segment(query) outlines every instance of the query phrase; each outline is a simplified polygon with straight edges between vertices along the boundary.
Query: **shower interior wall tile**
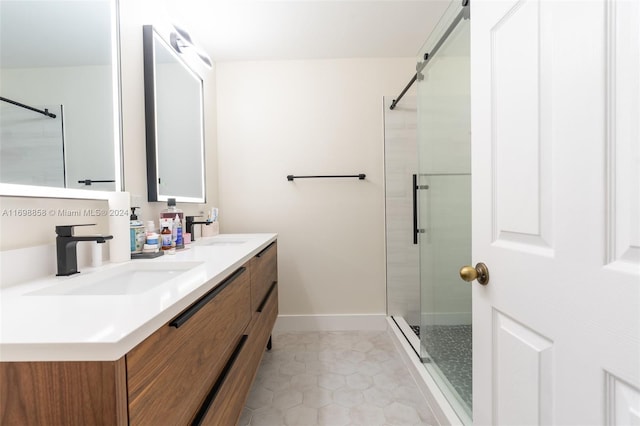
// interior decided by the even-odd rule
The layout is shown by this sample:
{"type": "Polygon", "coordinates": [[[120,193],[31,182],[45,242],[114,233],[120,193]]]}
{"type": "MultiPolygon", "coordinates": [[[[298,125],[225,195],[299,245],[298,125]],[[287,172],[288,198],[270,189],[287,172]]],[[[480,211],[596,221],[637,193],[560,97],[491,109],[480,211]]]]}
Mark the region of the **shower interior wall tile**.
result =
{"type": "Polygon", "coordinates": [[[419,275],[419,252],[417,246],[413,245],[412,226],[412,174],[417,173],[418,168],[417,155],[417,119],[416,98],[412,96],[403,98],[394,111],[389,109],[391,98],[385,97],[385,193],[386,217],[387,294],[388,314],[402,316],[410,323],[418,324],[420,308],[419,275]]]}

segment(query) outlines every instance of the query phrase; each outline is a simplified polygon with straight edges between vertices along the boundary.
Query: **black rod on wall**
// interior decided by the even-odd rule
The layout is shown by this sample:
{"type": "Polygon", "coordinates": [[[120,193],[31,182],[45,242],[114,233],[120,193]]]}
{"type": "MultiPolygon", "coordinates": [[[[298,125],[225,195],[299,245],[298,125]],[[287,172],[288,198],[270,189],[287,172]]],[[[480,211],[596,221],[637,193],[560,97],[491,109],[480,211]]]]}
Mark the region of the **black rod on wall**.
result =
{"type": "Polygon", "coordinates": [[[116,181],[114,180],[97,180],[85,179],[83,180],[79,180],[78,183],[85,184],[83,185],[89,186],[93,184],[94,183],[113,183],[116,181]]]}
{"type": "Polygon", "coordinates": [[[366,176],[365,174],[358,174],[356,175],[322,175],[304,176],[300,176],[288,175],[287,178],[288,181],[293,181],[294,179],[309,178],[357,178],[360,180],[364,180],[366,176]]]}
{"type": "Polygon", "coordinates": [[[41,110],[13,100],[4,97],[0,97],[0,101],[6,102],[35,112],[42,114],[51,118],[56,118],[56,114],[50,113],[48,109],[41,110]]]}

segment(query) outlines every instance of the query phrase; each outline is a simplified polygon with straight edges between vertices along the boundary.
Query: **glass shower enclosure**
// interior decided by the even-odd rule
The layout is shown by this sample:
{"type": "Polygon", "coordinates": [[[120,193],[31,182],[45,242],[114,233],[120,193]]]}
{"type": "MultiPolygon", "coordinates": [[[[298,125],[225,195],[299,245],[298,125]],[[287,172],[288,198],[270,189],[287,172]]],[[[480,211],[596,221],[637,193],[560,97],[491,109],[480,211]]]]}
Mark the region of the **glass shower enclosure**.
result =
{"type": "MultiPolygon", "coordinates": [[[[471,159],[470,118],[469,8],[453,0],[436,27],[420,50],[417,59],[417,95],[415,100],[417,112],[416,132],[418,159],[411,186],[415,206],[414,235],[417,242],[416,290],[419,300],[419,313],[410,307],[403,310],[394,301],[400,298],[398,289],[407,294],[409,282],[400,283],[388,273],[388,310],[407,338],[423,364],[463,423],[471,423],[472,406],[471,287],[458,276],[460,267],[471,263],[471,159]]],[[[386,158],[397,158],[391,150],[385,137],[386,158]]],[[[398,119],[389,112],[388,116],[391,125],[398,119]]],[[[389,263],[392,258],[388,253],[388,272],[393,270],[389,263]]],[[[405,260],[411,254],[410,250],[404,254],[405,260]]],[[[408,99],[408,107],[414,100],[408,99]]]]}
{"type": "Polygon", "coordinates": [[[459,267],[471,263],[471,172],[469,30],[468,7],[462,7],[459,2],[453,2],[421,50],[418,59],[417,96],[418,122],[417,129],[419,161],[417,178],[418,224],[421,313],[419,331],[421,359],[459,414],[471,416],[472,395],[471,354],[471,287],[459,277],[459,267]]]}

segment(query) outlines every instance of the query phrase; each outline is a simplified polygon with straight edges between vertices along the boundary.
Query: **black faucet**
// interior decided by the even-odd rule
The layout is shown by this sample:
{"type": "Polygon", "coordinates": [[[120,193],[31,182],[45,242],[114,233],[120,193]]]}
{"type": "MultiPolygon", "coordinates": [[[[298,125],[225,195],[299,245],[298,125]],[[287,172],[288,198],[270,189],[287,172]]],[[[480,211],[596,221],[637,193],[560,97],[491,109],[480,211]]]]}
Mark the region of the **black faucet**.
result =
{"type": "Polygon", "coordinates": [[[208,225],[212,223],[213,222],[207,221],[194,221],[194,217],[201,217],[203,216],[186,216],[186,232],[191,234],[191,241],[195,241],[195,237],[193,231],[193,225],[200,224],[208,225]]]}
{"type": "Polygon", "coordinates": [[[56,226],[55,229],[57,235],[56,240],[57,264],[57,276],[67,276],[78,273],[76,244],[80,241],[94,241],[97,243],[104,243],[108,240],[112,239],[113,235],[79,236],[73,236],[73,228],[76,226],[93,226],[96,224],[84,224],[80,225],[66,225],[56,226]]]}

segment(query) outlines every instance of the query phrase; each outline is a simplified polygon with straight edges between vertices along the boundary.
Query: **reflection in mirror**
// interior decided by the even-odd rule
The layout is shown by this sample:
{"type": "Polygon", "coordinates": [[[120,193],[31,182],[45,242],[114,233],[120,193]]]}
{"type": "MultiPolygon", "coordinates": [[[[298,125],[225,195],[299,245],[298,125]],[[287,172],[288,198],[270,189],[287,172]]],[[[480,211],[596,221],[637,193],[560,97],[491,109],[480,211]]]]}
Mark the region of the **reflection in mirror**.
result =
{"type": "Polygon", "coordinates": [[[152,26],[143,26],[144,51],[147,163],[148,201],[165,201],[169,198],[174,198],[178,201],[203,203],[205,199],[203,111],[203,81],[180,57],[169,44],[164,41],[152,26]]]}
{"type": "Polygon", "coordinates": [[[120,135],[117,6],[116,0],[84,0],[72,1],[50,0],[1,0],[0,5],[0,169],[0,183],[25,185],[25,195],[30,195],[32,186],[118,191],[122,189],[120,135]],[[47,110],[49,115],[38,112],[47,110]]]}

